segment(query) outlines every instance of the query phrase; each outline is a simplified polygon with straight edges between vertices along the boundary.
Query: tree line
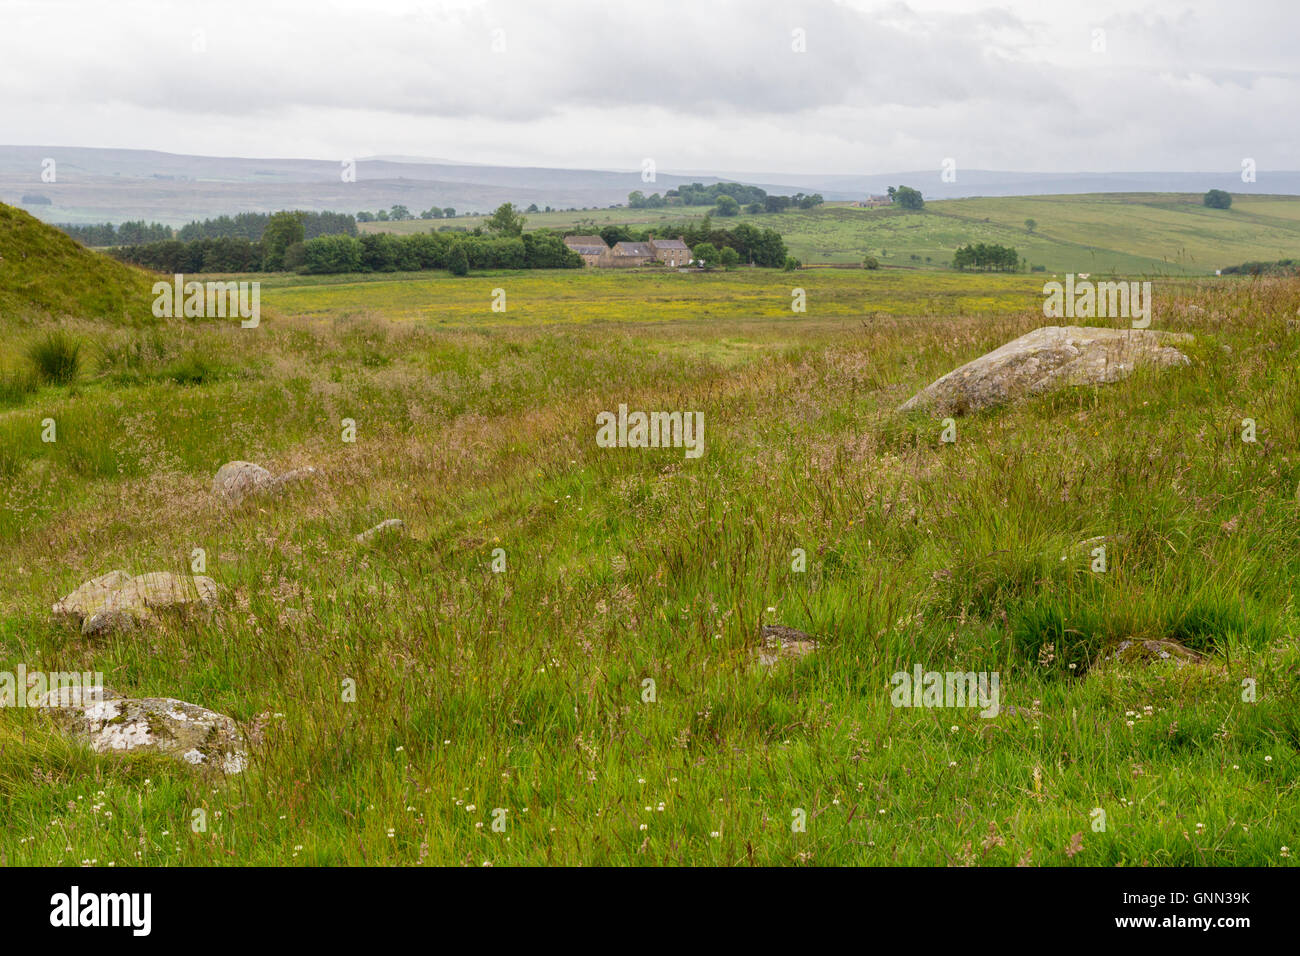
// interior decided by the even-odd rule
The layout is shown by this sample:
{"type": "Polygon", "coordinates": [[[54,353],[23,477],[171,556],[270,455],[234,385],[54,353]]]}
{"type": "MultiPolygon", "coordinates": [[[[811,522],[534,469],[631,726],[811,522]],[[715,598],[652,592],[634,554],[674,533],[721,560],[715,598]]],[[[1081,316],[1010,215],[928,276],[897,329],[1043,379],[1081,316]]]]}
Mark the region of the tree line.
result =
{"type": "MultiPolygon", "coordinates": [[[[261,239],[274,214],[250,212],[192,222],[181,228],[175,237],[184,241],[232,237],[240,237],[255,241],[261,239]]],[[[333,212],[295,211],[303,226],[305,238],[310,239],[320,236],[336,234],[357,235],[356,218],[352,214],[333,212]]]]}
{"type": "Polygon", "coordinates": [[[117,225],[110,223],[83,225],[57,224],[55,227],[83,245],[92,246],[130,245],[167,239],[173,236],[172,228],[160,223],[147,223],[143,220],[123,222],[117,225]]]}
{"type": "Polygon", "coordinates": [[[493,236],[434,232],[404,236],[383,233],[360,235],[330,234],[307,238],[299,213],[275,213],[258,241],[236,236],[186,241],[175,239],[118,247],[109,252],[118,259],[169,274],[281,271],[311,274],[408,271],[445,269],[462,276],[472,269],[581,268],[582,257],[565,247],[561,235],[543,230],[525,234],[493,236]]]}
{"type": "MultiPolygon", "coordinates": [[[[85,246],[126,246],[174,240],[188,242],[197,240],[235,238],[258,242],[275,214],[248,212],[232,216],[224,215],[199,221],[193,221],[177,230],[160,223],[146,223],[142,220],[125,222],[115,226],[111,223],[88,225],[61,224],[56,227],[85,246]]],[[[306,239],[333,234],[357,235],[356,219],[352,214],[331,212],[296,211],[302,223],[306,239]]]]}
{"type": "Polygon", "coordinates": [[[409,208],[402,204],[396,204],[387,209],[380,209],[374,212],[360,211],[356,214],[356,221],[361,222],[369,222],[406,221],[418,218],[422,220],[449,218],[455,218],[457,214],[455,207],[441,207],[433,206],[417,215],[411,212],[409,208]]]}

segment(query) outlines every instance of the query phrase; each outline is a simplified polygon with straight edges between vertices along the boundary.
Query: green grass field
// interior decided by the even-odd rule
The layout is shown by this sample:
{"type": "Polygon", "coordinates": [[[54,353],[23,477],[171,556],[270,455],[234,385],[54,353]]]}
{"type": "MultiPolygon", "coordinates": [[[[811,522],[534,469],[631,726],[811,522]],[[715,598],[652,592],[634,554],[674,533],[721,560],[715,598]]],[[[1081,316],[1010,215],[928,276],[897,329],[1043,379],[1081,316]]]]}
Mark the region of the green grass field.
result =
{"type": "MultiPolygon", "coordinates": [[[[921,214],[887,208],[865,209],[838,202],[811,210],[713,220],[721,226],[744,222],[779,230],[792,254],[806,263],[860,263],[870,254],[887,266],[935,269],[950,265],[956,247],[975,241],[1014,246],[1030,265],[1042,265],[1047,272],[1084,272],[1170,276],[1212,275],[1218,269],[1248,261],[1275,261],[1300,255],[1300,196],[1236,196],[1231,210],[1207,210],[1196,195],[1147,193],[1143,194],[1102,194],[929,201],[921,214]],[[1030,218],[1037,224],[1032,232],[1024,224],[1030,218]]],[[[529,214],[527,228],[578,229],[625,223],[641,226],[699,220],[709,211],[706,206],[676,210],[599,210],[590,212],[529,214]]],[[[455,220],[360,224],[363,231],[417,232],[452,224],[472,228],[483,223],[483,217],[462,217],[455,220]]]]}
{"type": "MultiPolygon", "coordinates": [[[[1072,389],[960,419],[956,444],[940,442],[940,422],[894,409],[933,378],[1041,324],[1042,277],[835,269],[694,275],[577,271],[469,276],[265,277],[259,328],[215,320],[152,320],[146,303],[122,320],[94,285],[63,282],[57,258],[32,255],[0,284],[1,374],[19,375],[27,346],[55,325],[83,341],[87,358],[76,381],[0,393],[0,670],[96,670],[128,696],[173,696],[234,716],[251,740],[251,767],[237,777],[212,776],[165,757],[97,755],[61,736],[33,709],[0,710],[0,863],[52,865],[587,864],[1292,865],[1300,838],[1300,652],[1297,648],[1300,281],[1158,280],[1152,327],[1194,333],[1190,366],[1095,389],[1072,389]],[[224,592],[215,617],[93,640],[50,621],[50,605],[84,580],[112,569],[185,571],[196,547],[224,592]],[[596,447],[595,414],[618,407],[703,412],[705,454],[596,447]],[[890,675],[923,668],[1000,673],[1002,713],[892,707],[890,675]],[[286,497],[228,508],[210,494],[212,474],[228,459],[320,468],[320,479],[286,497]],[[1175,639],[1208,655],[1205,664],[1093,665],[1109,647],[1131,636],[1175,639]],[[814,654],[768,668],[753,661],[763,623],[797,626],[822,642],[814,654]],[[363,547],[352,536],[390,516],[405,520],[410,536],[363,547]],[[1093,573],[1078,542],[1113,535],[1107,573],[1093,573]],[[23,288],[60,288],[52,306],[21,305],[23,288]],[[793,287],[806,290],[807,313],[790,311],[793,287]],[[1257,420],[1258,442],[1239,440],[1245,417],[1257,420]],[[58,422],[58,442],[41,442],[44,419],[58,422]],[[507,311],[490,310],[494,288],[506,289],[507,311]],[[342,441],[342,419],[356,421],[356,442],[342,441]],[[207,832],[190,829],[194,810],[206,810],[207,832]]],[[[8,263],[40,234],[0,233],[0,252],[8,263]]],[[[137,293],[144,276],[108,262],[105,280],[137,293]]]]}

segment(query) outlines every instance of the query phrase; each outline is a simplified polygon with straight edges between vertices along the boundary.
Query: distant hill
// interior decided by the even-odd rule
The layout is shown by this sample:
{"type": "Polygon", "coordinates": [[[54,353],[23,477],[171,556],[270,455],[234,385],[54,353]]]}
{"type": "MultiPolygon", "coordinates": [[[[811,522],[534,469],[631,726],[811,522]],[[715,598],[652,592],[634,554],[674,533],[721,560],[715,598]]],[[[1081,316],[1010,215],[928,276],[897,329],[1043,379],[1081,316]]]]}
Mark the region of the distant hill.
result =
{"type": "Polygon", "coordinates": [[[1013,246],[1029,266],[1040,266],[1048,272],[1086,272],[1155,275],[1213,275],[1216,270],[1248,261],[1270,261],[1300,257],[1300,196],[1235,196],[1230,210],[1207,209],[1201,202],[1201,194],[1136,193],[975,198],[927,202],[924,213],[910,214],[891,209],[864,209],[840,206],[752,219],[756,225],[770,225],[781,232],[793,254],[806,262],[860,262],[865,254],[875,255],[886,266],[930,267],[949,264],[957,246],[978,242],[1013,246]]]}
{"type": "Polygon", "coordinates": [[[40,318],[44,316],[73,316],[78,318],[104,320],[119,324],[135,324],[153,320],[151,287],[154,280],[149,274],[88,249],[21,210],[0,203],[0,316],[11,318],[40,318]]]}
{"type": "Polygon", "coordinates": [[[796,173],[658,170],[654,182],[644,182],[640,170],[576,169],[488,165],[409,157],[356,158],[354,183],[341,179],[343,157],[336,159],[287,159],[190,156],[157,151],[43,146],[0,146],[0,201],[22,206],[45,221],[83,224],[144,219],[179,227],[192,220],[248,211],[269,212],[287,208],[352,212],[404,205],[416,212],[433,206],[485,212],[508,200],[521,206],[590,209],[624,203],[630,191],[662,192],[685,183],[731,181],[760,186],[770,193],[819,192],[828,200],[854,200],[902,183],[919,188],[928,199],[1094,193],[1171,192],[1201,193],[1213,187],[1244,195],[1300,195],[1300,172],[1261,170],[1256,183],[1241,183],[1239,171],[1189,172],[1044,173],[957,169],[954,182],[943,182],[938,169],[855,175],[796,173]],[[55,160],[55,182],[42,182],[42,163],[55,160]]]}

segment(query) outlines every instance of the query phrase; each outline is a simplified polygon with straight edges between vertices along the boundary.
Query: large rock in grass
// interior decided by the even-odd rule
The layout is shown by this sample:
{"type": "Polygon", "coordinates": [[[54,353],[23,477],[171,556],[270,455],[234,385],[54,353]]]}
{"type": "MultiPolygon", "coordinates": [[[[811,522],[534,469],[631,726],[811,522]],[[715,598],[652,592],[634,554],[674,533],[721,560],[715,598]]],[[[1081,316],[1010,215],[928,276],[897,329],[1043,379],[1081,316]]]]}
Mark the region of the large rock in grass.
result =
{"type": "Polygon", "coordinates": [[[212,768],[228,774],[241,773],[248,765],[246,741],[233,719],[197,705],[171,698],[125,698],[111,690],[77,686],[51,691],[40,699],[39,706],[47,710],[58,726],[76,740],[86,743],[97,753],[158,753],[170,755],[193,766],[212,768]]]}
{"type": "Polygon", "coordinates": [[[1174,641],[1154,639],[1140,640],[1121,640],[1114,649],[1100,658],[1098,662],[1123,665],[1140,665],[1172,660],[1180,663],[1201,663],[1205,661],[1205,656],[1174,641]]]}
{"type": "Polygon", "coordinates": [[[80,623],[83,635],[94,636],[145,625],[159,612],[177,612],[183,614],[214,609],[219,601],[217,584],[212,579],[201,575],[180,575],[169,572],[152,572],[132,577],[121,571],[114,571],[87,582],[55,604],[52,610],[56,619],[80,623]]]}
{"type": "Polygon", "coordinates": [[[814,652],[818,647],[818,643],[808,634],[799,630],[782,625],[763,625],[760,632],[761,645],[756,651],[754,656],[759,664],[765,667],[772,667],[783,661],[800,659],[814,652]]]}
{"type": "Polygon", "coordinates": [[[317,469],[310,467],[291,470],[277,476],[262,466],[246,461],[233,461],[222,465],[213,479],[213,493],[232,504],[239,504],[247,497],[278,493],[290,485],[314,477],[317,469]]]}
{"type": "Polygon", "coordinates": [[[1139,365],[1166,367],[1189,364],[1191,360],[1173,345],[1192,340],[1190,335],[1147,330],[1051,326],[1039,328],[939,378],[899,407],[901,412],[924,408],[940,415],[959,415],[1069,385],[1090,385],[1111,383],[1124,379],[1139,365]]]}
{"type": "Polygon", "coordinates": [[[63,598],[53,606],[52,612],[56,620],[79,623],[99,610],[107,601],[109,597],[131,581],[130,573],[120,570],[113,570],[104,575],[91,579],[63,598]]]}

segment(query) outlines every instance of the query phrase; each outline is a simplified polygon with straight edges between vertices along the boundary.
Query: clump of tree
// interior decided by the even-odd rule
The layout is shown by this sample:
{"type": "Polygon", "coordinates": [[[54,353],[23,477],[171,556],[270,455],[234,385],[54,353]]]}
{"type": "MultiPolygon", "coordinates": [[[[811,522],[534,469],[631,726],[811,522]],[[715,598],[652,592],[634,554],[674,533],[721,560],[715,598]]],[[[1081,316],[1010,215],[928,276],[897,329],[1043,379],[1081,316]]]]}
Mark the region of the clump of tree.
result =
{"type": "Polygon", "coordinates": [[[717,204],[720,196],[727,195],[740,204],[745,205],[755,202],[763,202],[767,194],[762,188],[738,183],[722,182],[708,185],[697,183],[680,186],[665,193],[666,200],[678,199],[683,206],[712,206],[717,204]]]}
{"type": "Polygon", "coordinates": [[[647,197],[642,191],[634,191],[628,195],[628,206],[635,209],[664,207],[670,205],[704,206],[712,205],[711,215],[736,216],[742,208],[751,214],[784,212],[792,208],[811,209],[822,204],[825,200],[820,193],[806,194],[801,192],[790,196],[768,195],[764,189],[733,183],[717,183],[706,187],[699,183],[668,190],[662,198],[657,192],[647,197]]]}
{"type": "Polygon", "coordinates": [[[918,211],[924,209],[924,200],[922,194],[919,190],[903,185],[896,187],[889,187],[887,191],[894,206],[911,211],[918,211]]]}
{"type": "Polygon", "coordinates": [[[872,256],[869,255],[864,258],[863,267],[868,270],[877,270],[880,266],[879,260],[872,256]]]}
{"type": "Polygon", "coordinates": [[[1014,248],[995,244],[987,244],[981,242],[960,247],[954,252],[953,267],[962,270],[971,269],[987,271],[1017,271],[1020,267],[1021,261],[1018,253],[1014,248]]]}
{"type": "Polygon", "coordinates": [[[628,204],[629,208],[637,209],[650,208],[660,208],[667,205],[667,200],[657,192],[647,197],[642,191],[637,190],[630,193],[628,197],[628,204]]]}
{"type": "Polygon", "coordinates": [[[639,189],[628,194],[628,207],[635,209],[656,209],[666,206],[713,206],[712,215],[736,217],[743,207],[747,213],[784,212],[788,209],[812,209],[825,202],[820,193],[797,193],[792,196],[771,196],[759,186],[746,186],[736,182],[716,182],[706,186],[697,181],[687,186],[679,186],[660,196],[657,192],[648,196],[639,189]]]}
{"type": "Polygon", "coordinates": [[[787,211],[793,208],[806,210],[814,208],[824,203],[824,197],[820,193],[806,194],[802,192],[789,196],[768,195],[763,202],[763,211],[770,213],[779,213],[787,211]]]}
{"type": "Polygon", "coordinates": [[[1216,209],[1228,209],[1231,207],[1232,199],[1231,195],[1226,191],[1218,189],[1211,189],[1204,194],[1203,199],[1203,206],[1216,209]]]}

